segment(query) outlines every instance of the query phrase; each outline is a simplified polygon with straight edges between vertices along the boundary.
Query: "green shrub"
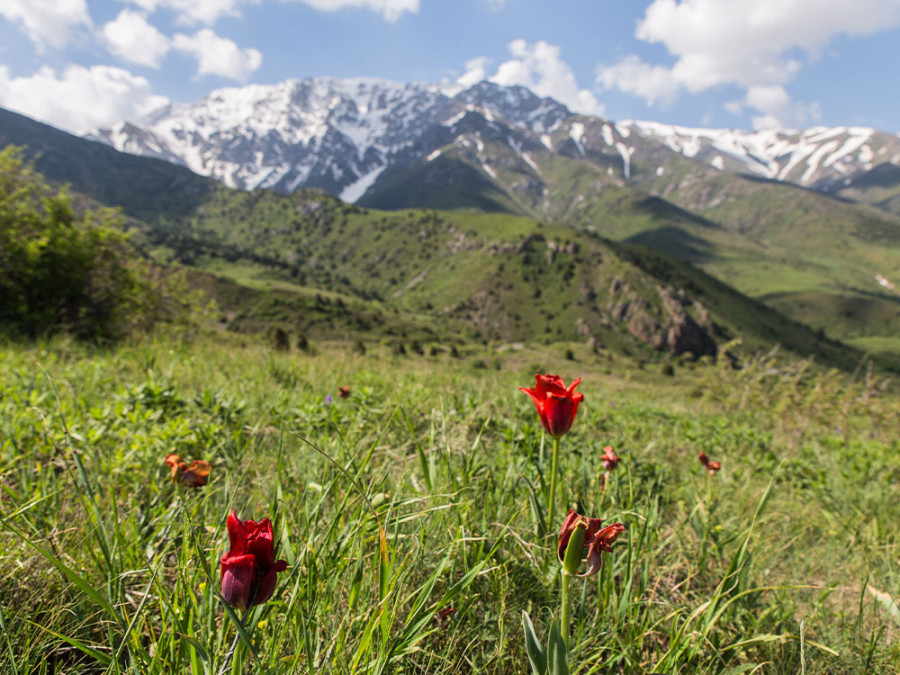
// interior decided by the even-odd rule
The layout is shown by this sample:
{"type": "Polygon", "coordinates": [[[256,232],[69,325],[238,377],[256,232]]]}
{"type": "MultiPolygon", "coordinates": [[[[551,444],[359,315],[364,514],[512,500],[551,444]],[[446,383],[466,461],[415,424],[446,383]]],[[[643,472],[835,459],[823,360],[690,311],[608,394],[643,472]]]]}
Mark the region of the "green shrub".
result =
{"type": "Polygon", "coordinates": [[[23,160],[20,149],[9,147],[0,151],[0,323],[16,331],[32,336],[64,331],[79,337],[108,339],[147,329],[160,320],[174,316],[185,306],[183,288],[174,293],[171,275],[142,261],[121,230],[122,216],[110,209],[75,211],[66,188],[53,188],[23,160]]]}

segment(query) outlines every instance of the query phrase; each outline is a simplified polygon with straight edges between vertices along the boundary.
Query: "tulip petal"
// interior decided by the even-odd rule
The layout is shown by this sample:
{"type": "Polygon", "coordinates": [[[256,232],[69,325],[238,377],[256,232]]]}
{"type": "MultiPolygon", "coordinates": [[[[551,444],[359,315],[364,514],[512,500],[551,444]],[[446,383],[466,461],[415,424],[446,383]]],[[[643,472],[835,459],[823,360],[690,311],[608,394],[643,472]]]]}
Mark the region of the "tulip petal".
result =
{"type": "Polygon", "coordinates": [[[280,560],[274,564],[260,581],[253,602],[254,605],[263,603],[269,600],[273,594],[276,586],[277,577],[277,573],[283,571],[287,568],[287,562],[280,560]]]}
{"type": "Polygon", "coordinates": [[[256,560],[254,556],[249,555],[232,556],[226,555],[221,560],[222,583],[221,590],[223,599],[229,604],[242,610],[246,609],[249,604],[254,580],[256,560]]]}
{"type": "Polygon", "coordinates": [[[270,567],[274,562],[274,541],[272,525],[268,519],[265,519],[257,525],[255,529],[248,538],[247,547],[247,552],[256,556],[260,564],[266,568],[270,567]]]}
{"type": "Polygon", "coordinates": [[[229,556],[239,556],[247,553],[247,542],[248,532],[244,522],[237,518],[235,510],[227,518],[226,524],[229,536],[230,544],[229,556]]]}

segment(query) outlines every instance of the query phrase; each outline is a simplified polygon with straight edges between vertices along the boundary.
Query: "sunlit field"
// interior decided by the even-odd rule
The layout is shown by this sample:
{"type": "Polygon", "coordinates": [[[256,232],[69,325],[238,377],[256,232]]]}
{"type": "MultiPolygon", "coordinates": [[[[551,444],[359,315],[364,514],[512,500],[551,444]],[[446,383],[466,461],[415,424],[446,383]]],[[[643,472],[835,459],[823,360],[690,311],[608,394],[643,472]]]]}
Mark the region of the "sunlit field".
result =
{"type": "Polygon", "coordinates": [[[620,357],[552,347],[397,355],[381,345],[313,344],[308,351],[269,349],[259,338],[219,337],[143,339],[102,351],[63,340],[29,345],[0,342],[0,526],[0,670],[4,673],[530,673],[544,654],[548,673],[871,673],[900,671],[900,484],[898,400],[890,384],[864,366],[851,375],[828,372],[775,355],[745,360],[739,370],[723,363],[636,366],[620,357]],[[286,561],[269,598],[242,611],[230,588],[224,593],[221,560],[231,547],[225,520],[232,511],[240,521],[271,521],[275,559],[286,561]],[[596,575],[563,579],[557,540],[568,510],[626,528],[602,555],[596,575]],[[551,495],[553,440],[542,428],[535,405],[518,387],[533,387],[537,372],[581,379],[584,400],[559,443],[557,483],[551,495]],[[169,453],[210,463],[207,483],[196,487],[164,462],[169,453]],[[570,610],[562,624],[561,583],[568,583],[570,610]]]}

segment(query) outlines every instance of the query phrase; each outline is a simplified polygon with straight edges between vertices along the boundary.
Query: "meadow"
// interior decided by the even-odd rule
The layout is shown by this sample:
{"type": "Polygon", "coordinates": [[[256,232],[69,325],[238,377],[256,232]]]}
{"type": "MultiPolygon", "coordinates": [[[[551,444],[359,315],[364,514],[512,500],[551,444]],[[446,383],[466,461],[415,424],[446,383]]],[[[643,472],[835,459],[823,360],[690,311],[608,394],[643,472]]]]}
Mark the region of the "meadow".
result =
{"type": "Polygon", "coordinates": [[[528,673],[522,614],[527,611],[539,637],[547,635],[559,609],[558,533],[567,509],[627,526],[595,577],[573,580],[568,664],[572,673],[868,673],[900,671],[900,479],[897,393],[866,365],[846,374],[772,354],[745,359],[738,370],[728,362],[678,363],[670,370],[573,345],[568,354],[557,344],[399,354],[374,344],[363,355],[349,343],[315,343],[308,351],[271,349],[258,339],[221,333],[134,339],[104,350],[65,340],[0,345],[0,673],[528,673]],[[271,599],[242,613],[222,601],[219,561],[230,547],[225,518],[234,510],[240,519],[272,519],[278,558],[287,561],[271,599]],[[517,388],[533,386],[536,372],[581,379],[585,400],[561,445],[554,521],[548,519],[550,448],[531,400],[517,388]],[[192,489],[172,480],[164,459],[170,453],[212,463],[207,486],[192,489]],[[607,473],[601,458],[607,445],[623,459],[607,473]],[[696,459],[701,451],[722,465],[713,475],[696,459]]]}

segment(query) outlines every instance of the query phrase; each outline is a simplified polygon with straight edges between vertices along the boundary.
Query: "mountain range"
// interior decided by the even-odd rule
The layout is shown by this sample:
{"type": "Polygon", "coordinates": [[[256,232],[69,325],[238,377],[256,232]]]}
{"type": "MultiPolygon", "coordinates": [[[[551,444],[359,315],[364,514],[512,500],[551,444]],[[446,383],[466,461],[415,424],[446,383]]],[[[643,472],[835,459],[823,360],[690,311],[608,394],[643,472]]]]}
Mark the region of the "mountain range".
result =
{"type": "MultiPolygon", "coordinates": [[[[882,355],[900,354],[900,300],[893,283],[900,278],[900,198],[900,138],[870,129],[844,128],[770,132],[688,129],[647,122],[615,122],[571,113],[564,105],[521,88],[483,82],[463,91],[370,79],[311,79],[217,91],[195,104],[171,106],[140,122],[123,122],[79,139],[9,114],[0,117],[0,141],[29,145],[39,157],[38,169],[148,224],[157,247],[178,258],[187,249],[201,252],[201,258],[250,256],[255,264],[279,264],[311,289],[326,285],[357,298],[375,293],[380,301],[421,296],[409,309],[427,317],[436,306],[429,294],[464,298],[442,313],[497,319],[480,334],[519,339],[534,327],[513,304],[533,293],[537,271],[520,271],[531,291],[469,267],[463,280],[422,250],[428,237],[402,245],[411,261],[358,249],[372,230],[394,223],[399,231],[435,219],[445,255],[457,261],[466,249],[495,252],[481,263],[491,269],[498,254],[553,259],[574,255],[576,271],[591,258],[571,251],[599,250],[599,259],[622,258],[658,280],[638,282],[614,275],[591,281],[570,270],[567,281],[581,277],[580,286],[598,313],[591,329],[575,302],[560,328],[552,297],[543,311],[554,316],[549,334],[570,339],[623,323],[666,350],[665,326],[684,314],[699,326],[732,325],[718,336],[742,334],[721,304],[741,305],[737,315],[760,314],[762,304],[708,299],[712,280],[687,270],[697,268],[812,329],[882,355]],[[374,273],[389,259],[397,270],[382,287],[347,264],[364,260],[374,273]],[[384,209],[443,209],[458,215],[391,215],[384,209]],[[343,238],[321,230],[323,213],[344,224],[343,238]],[[110,149],[101,161],[103,144],[142,157],[136,165],[110,149]],[[652,320],[628,314],[640,306],[659,312],[652,320]],[[688,296],[686,286],[705,289],[706,302],[688,296]],[[538,227],[567,228],[550,239],[538,227]],[[459,238],[479,238],[480,244],[450,244],[459,238]],[[281,212],[293,213],[288,226],[278,220],[281,212]],[[663,259],[635,252],[654,248],[663,259]],[[503,302],[497,283],[510,288],[503,302]],[[434,265],[416,265],[416,255],[434,265]],[[325,192],[344,201],[327,201],[325,192]]],[[[399,243],[388,235],[376,248],[399,243]]],[[[768,314],[769,329],[784,319],[768,314]]]]}
{"type": "Polygon", "coordinates": [[[665,175],[669,159],[665,149],[716,170],[747,174],[791,183],[831,194],[866,184],[874,168],[900,164],[900,137],[862,127],[817,127],[800,131],[744,131],[720,129],[697,129],[640,121],[616,122],[575,114],[553,99],[541,98],[521,86],[505,87],[485,81],[461,91],[435,85],[403,84],[372,78],[342,79],[319,78],[217,90],[194,104],[171,104],[140,123],[124,121],[85,135],[126,152],[164,159],[241,189],[270,188],[287,193],[303,187],[319,187],[349,202],[356,202],[387,173],[413,165],[425,158],[435,159],[447,146],[472,147],[479,166],[490,177],[494,170],[478,139],[501,137],[538,180],[541,174],[534,155],[546,152],[582,158],[604,166],[611,173],[631,181],[655,181],[665,175]]]}

